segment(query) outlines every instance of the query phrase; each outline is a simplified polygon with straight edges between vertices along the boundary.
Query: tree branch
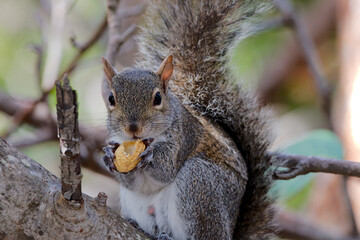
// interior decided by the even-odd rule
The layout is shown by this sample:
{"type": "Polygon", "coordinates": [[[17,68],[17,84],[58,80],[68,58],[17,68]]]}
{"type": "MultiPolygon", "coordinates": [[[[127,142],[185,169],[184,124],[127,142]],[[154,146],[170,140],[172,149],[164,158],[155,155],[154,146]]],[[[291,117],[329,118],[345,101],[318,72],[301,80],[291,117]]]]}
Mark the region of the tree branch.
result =
{"type": "Polygon", "coordinates": [[[84,194],[83,196],[84,200],[82,207],[72,206],[68,204],[61,196],[60,192],[61,186],[60,180],[53,175],[36,162],[21,153],[1,138],[0,139],[0,232],[0,239],[104,239],[104,237],[111,239],[150,239],[133,227],[116,213],[105,205],[106,197],[102,192],[98,197],[94,199],[84,194]]]}
{"type": "Polygon", "coordinates": [[[125,8],[126,9],[118,8],[117,7],[116,14],[118,20],[129,17],[137,16],[143,13],[145,8],[145,4],[141,3],[139,4],[125,8]]]}
{"type": "Polygon", "coordinates": [[[284,154],[279,153],[274,155],[276,164],[278,168],[274,172],[274,178],[276,179],[287,180],[295,177],[301,175],[307,174],[313,172],[320,172],[338,174],[349,176],[360,177],[360,163],[342,160],[338,160],[320,157],[284,154]],[[278,169],[281,168],[288,168],[286,169],[278,169]]]}
{"type": "Polygon", "coordinates": [[[45,142],[57,140],[57,137],[56,132],[54,129],[50,128],[47,126],[43,127],[45,128],[41,128],[34,130],[36,131],[28,136],[25,136],[18,140],[13,141],[12,143],[14,147],[21,148],[34,145],[43,143],[45,142]]]}
{"type": "Polygon", "coordinates": [[[319,57],[317,53],[315,45],[312,39],[310,34],[302,20],[294,9],[290,1],[286,0],[273,0],[275,4],[278,8],[286,17],[292,25],[298,37],[299,43],[303,51],[306,60],[310,68],[312,74],[319,94],[321,98],[321,103],[325,113],[330,117],[330,96],[331,90],[329,85],[322,70],[319,57]]]}
{"type": "MultiPolygon", "coordinates": [[[[14,114],[13,123],[11,127],[4,133],[2,137],[6,138],[21,125],[25,122],[27,118],[31,115],[39,103],[43,102],[46,103],[46,99],[53,86],[50,86],[51,82],[44,83],[42,84],[46,85],[42,91],[42,95],[36,100],[29,102],[30,104],[25,108],[20,109],[14,114]]],[[[76,67],[81,58],[86,51],[97,42],[102,35],[105,31],[107,27],[107,21],[105,17],[104,19],[99,27],[84,45],[80,47],[78,47],[79,51],[70,63],[63,73],[58,76],[57,80],[61,79],[64,73],[70,74],[76,67]]],[[[42,59],[40,55],[37,66],[38,72],[41,68],[41,63],[42,59]]],[[[38,55],[41,53],[40,50],[35,48],[38,55]]],[[[38,81],[41,82],[41,73],[38,77],[38,81]]]]}
{"type": "Polygon", "coordinates": [[[279,232],[278,236],[285,239],[300,240],[358,240],[358,238],[352,238],[347,236],[343,236],[335,233],[328,230],[322,229],[309,222],[308,220],[305,220],[289,212],[284,211],[280,211],[276,217],[276,221],[279,226],[279,232]]]}
{"type": "MultiPolygon", "coordinates": [[[[102,127],[92,128],[91,130],[87,127],[82,125],[80,128],[80,135],[83,140],[81,144],[82,151],[81,152],[81,165],[105,176],[109,176],[109,172],[103,164],[99,161],[100,157],[98,152],[102,150],[102,147],[105,141],[105,131],[102,127]]],[[[39,114],[36,110],[31,112],[23,121],[39,129],[34,136],[13,142],[13,145],[17,147],[23,147],[44,142],[44,141],[57,140],[56,127],[55,121],[51,116],[47,117],[48,114],[39,114]]],[[[0,111],[1,111],[11,116],[15,115],[19,111],[23,111],[29,107],[32,103],[31,100],[26,100],[10,96],[1,91],[0,92],[0,111]]]]}
{"type": "MultiPolygon", "coordinates": [[[[45,99],[46,95],[44,94],[42,97],[34,101],[30,101],[25,104],[24,104],[22,108],[17,108],[17,111],[14,112],[12,111],[9,112],[13,112],[13,119],[12,126],[9,128],[7,130],[3,135],[2,137],[5,138],[9,137],[15,130],[25,122],[27,121],[27,120],[34,112],[39,103],[45,103],[45,99]]],[[[47,115],[49,116],[51,112],[47,111],[47,115]]],[[[7,103],[5,102],[5,104],[9,104],[7,103]]]]}
{"type": "MultiPolygon", "coordinates": [[[[122,32],[121,23],[121,19],[124,15],[124,12],[119,10],[119,0],[107,0],[107,19],[109,27],[109,38],[105,56],[111,64],[115,65],[116,56],[120,48],[126,40],[134,33],[137,28],[135,24],[131,24],[126,30],[122,32]]],[[[110,91],[105,75],[104,74],[102,81],[102,90],[103,100],[108,97],[103,95],[106,94],[110,91]]],[[[137,8],[135,6],[133,9],[137,8]]]]}
{"type": "MultiPolygon", "coordinates": [[[[258,94],[263,100],[268,100],[271,95],[286,79],[286,77],[289,73],[303,56],[297,40],[291,36],[287,36],[283,41],[279,50],[273,58],[267,63],[267,67],[262,75],[261,83],[258,87],[258,94]],[[272,59],[276,59],[276,61],[272,61],[272,59]]],[[[314,3],[307,13],[302,16],[306,20],[309,32],[313,39],[320,41],[329,34],[330,31],[335,24],[335,13],[336,5],[335,0],[321,0],[314,3]]],[[[289,25],[289,20],[287,16],[283,15],[279,18],[265,25],[262,28],[268,27],[270,29],[278,26],[289,25]]]]}
{"type": "Polygon", "coordinates": [[[76,43],[75,39],[73,36],[71,39],[72,44],[79,50],[75,56],[65,69],[62,74],[58,75],[58,79],[61,79],[63,74],[65,73],[68,75],[72,73],[73,71],[77,66],[81,58],[87,50],[91,48],[100,38],[103,34],[107,28],[107,18],[105,17],[99,26],[90,37],[83,45],[78,45],[80,44],[76,43]]]}
{"type": "Polygon", "coordinates": [[[146,238],[146,236],[136,230],[108,208],[106,206],[107,197],[105,193],[99,193],[97,198],[93,199],[81,193],[80,143],[80,137],[78,125],[78,109],[76,92],[69,86],[69,81],[65,76],[62,86],[60,82],[56,82],[58,133],[60,140],[61,174],[61,193],[59,180],[35,162],[20,153],[13,147],[8,145],[4,140],[0,138],[0,237],[7,239],[39,239],[101,239],[105,236],[110,239],[127,239],[131,237],[146,238]]]}
{"type": "Polygon", "coordinates": [[[359,231],[356,224],[358,224],[357,223],[354,210],[349,193],[348,186],[348,178],[347,176],[343,176],[342,181],[342,189],[344,194],[343,195],[348,212],[350,216],[351,228],[351,236],[358,237],[359,235],[359,231]]]}
{"type": "MultiPolygon", "coordinates": [[[[321,102],[322,108],[327,117],[328,122],[331,127],[329,128],[333,129],[333,125],[331,121],[331,102],[330,97],[332,89],[330,88],[329,81],[326,79],[321,66],[319,57],[316,50],[315,45],[311,38],[306,26],[298,15],[290,1],[286,0],[273,0],[277,6],[283,13],[283,15],[287,16],[291,19],[292,25],[298,37],[299,42],[301,46],[309,66],[314,79],[321,102]]],[[[347,180],[344,176],[343,180],[344,196],[345,194],[346,203],[352,223],[353,234],[356,236],[358,235],[357,224],[355,219],[354,214],[353,208],[348,194],[347,185],[347,180]]],[[[293,176],[297,171],[305,171],[298,169],[291,172],[293,176]]],[[[327,169],[330,171],[334,171],[334,169],[327,169]]],[[[339,172],[341,174],[348,175],[343,173],[339,172]]]]}
{"type": "MultiPolygon", "coordinates": [[[[13,116],[20,112],[26,111],[33,103],[33,100],[29,100],[21,99],[17,97],[13,97],[5,93],[0,90],[0,111],[1,111],[11,116],[13,116]]],[[[31,111],[24,119],[23,121],[28,123],[35,127],[42,127],[46,125],[51,125],[55,128],[56,124],[53,118],[49,118],[47,114],[39,114],[35,111],[31,111]]]]}
{"type": "Polygon", "coordinates": [[[38,86],[40,88],[41,88],[42,80],[42,73],[43,57],[44,59],[43,52],[43,45],[38,45],[32,44],[31,46],[30,44],[30,49],[36,54],[37,58],[35,65],[35,70],[38,86]]]}

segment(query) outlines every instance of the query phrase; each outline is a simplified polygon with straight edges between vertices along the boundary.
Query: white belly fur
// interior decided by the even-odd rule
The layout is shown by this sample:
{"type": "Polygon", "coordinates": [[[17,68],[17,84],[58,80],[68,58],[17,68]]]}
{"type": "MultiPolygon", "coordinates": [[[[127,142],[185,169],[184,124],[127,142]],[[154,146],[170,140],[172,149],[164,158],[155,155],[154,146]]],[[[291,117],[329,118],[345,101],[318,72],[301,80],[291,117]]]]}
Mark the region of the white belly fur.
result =
{"type": "Polygon", "coordinates": [[[120,189],[120,201],[122,214],[125,218],[129,218],[134,220],[138,223],[140,227],[151,235],[155,235],[155,227],[157,224],[159,231],[164,231],[169,234],[171,233],[174,239],[186,239],[185,225],[179,216],[176,205],[177,200],[176,191],[176,184],[173,182],[154,194],[144,194],[137,192],[131,191],[121,186],[120,189]],[[153,206],[155,210],[155,216],[149,215],[148,210],[150,206],[153,206]]]}

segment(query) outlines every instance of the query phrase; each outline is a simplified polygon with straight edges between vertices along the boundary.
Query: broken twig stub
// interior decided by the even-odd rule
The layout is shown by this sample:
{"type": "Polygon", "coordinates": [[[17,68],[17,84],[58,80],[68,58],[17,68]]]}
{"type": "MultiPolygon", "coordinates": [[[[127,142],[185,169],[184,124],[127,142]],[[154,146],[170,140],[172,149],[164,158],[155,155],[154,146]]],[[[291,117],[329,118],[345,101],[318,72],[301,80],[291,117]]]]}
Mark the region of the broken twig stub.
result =
{"type": "Polygon", "coordinates": [[[64,76],[62,83],[59,80],[56,84],[57,106],[58,134],[60,141],[61,172],[62,194],[65,199],[69,201],[73,201],[78,204],[82,204],[81,179],[82,177],[80,163],[80,139],[78,123],[78,111],[77,94],[70,86],[68,78],[64,76]]]}

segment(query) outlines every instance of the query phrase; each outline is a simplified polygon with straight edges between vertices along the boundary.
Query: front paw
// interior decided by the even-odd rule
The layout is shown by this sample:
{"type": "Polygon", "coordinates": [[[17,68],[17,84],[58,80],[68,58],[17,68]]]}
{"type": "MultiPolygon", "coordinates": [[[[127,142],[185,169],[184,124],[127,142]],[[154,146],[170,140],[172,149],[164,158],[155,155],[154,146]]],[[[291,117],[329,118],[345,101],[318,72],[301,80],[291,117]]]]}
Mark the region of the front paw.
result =
{"type": "Polygon", "coordinates": [[[141,160],[138,164],[137,166],[138,168],[142,168],[146,166],[152,162],[153,160],[153,147],[151,146],[149,146],[144,152],[140,154],[139,158],[141,158],[141,160]]]}
{"type": "Polygon", "coordinates": [[[149,139],[144,139],[143,142],[144,143],[146,147],[145,151],[144,151],[139,155],[138,159],[141,158],[141,160],[138,164],[137,166],[138,168],[142,168],[144,167],[153,161],[153,146],[150,144],[155,140],[152,138],[147,138],[149,139]]]}
{"type": "Polygon", "coordinates": [[[163,231],[158,235],[157,240],[172,240],[174,239],[170,237],[166,232],[163,231]]]}
{"type": "Polygon", "coordinates": [[[115,169],[114,161],[115,157],[115,154],[114,154],[116,150],[119,146],[119,144],[115,142],[111,141],[107,146],[103,148],[103,149],[105,153],[102,158],[102,160],[112,173],[115,169]]]}

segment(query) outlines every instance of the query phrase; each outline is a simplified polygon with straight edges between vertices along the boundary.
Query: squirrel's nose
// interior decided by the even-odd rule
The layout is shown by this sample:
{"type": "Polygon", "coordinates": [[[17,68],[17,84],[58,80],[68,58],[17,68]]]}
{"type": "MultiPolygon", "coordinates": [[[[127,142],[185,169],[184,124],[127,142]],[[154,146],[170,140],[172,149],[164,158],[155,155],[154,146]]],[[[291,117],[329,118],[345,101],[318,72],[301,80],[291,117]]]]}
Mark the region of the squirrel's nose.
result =
{"type": "Polygon", "coordinates": [[[133,133],[132,134],[136,133],[141,132],[141,127],[138,123],[134,122],[129,123],[126,127],[126,131],[129,133],[133,133]]]}

